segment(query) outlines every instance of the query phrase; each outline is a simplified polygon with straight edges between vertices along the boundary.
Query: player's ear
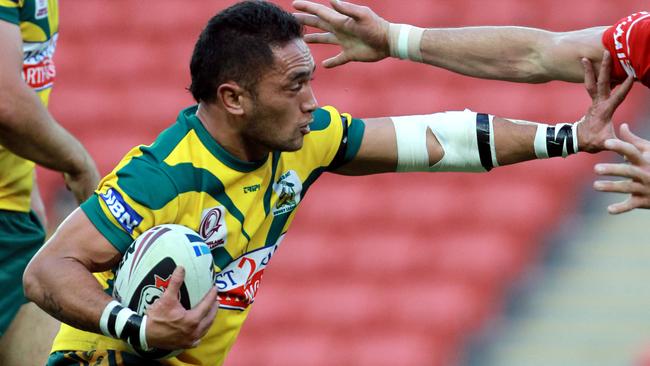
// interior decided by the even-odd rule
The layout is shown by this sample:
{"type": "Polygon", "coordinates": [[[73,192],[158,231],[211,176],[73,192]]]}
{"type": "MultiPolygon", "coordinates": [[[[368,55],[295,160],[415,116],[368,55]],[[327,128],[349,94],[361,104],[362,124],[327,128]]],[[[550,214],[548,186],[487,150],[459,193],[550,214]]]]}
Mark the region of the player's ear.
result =
{"type": "Polygon", "coordinates": [[[244,112],[244,106],[243,108],[244,99],[247,94],[246,90],[236,83],[234,82],[228,82],[220,85],[217,89],[217,98],[228,112],[234,115],[242,115],[244,112]]]}

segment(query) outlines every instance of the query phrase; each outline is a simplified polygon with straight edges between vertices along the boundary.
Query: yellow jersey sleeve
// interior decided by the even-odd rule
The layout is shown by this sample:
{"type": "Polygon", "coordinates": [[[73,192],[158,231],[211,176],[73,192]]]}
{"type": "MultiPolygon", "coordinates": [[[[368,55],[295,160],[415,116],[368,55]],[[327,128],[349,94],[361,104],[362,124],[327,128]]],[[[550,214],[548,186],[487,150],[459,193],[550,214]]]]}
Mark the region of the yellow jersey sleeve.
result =
{"type": "Polygon", "coordinates": [[[104,178],[95,194],[80,206],[96,227],[119,252],[124,253],[133,240],[143,232],[150,228],[164,223],[175,222],[178,214],[179,205],[178,200],[178,192],[173,182],[161,168],[141,157],[133,157],[125,164],[121,163],[118,168],[104,178]]]}
{"type": "Polygon", "coordinates": [[[355,157],[359,150],[365,129],[365,125],[363,121],[359,119],[355,119],[350,115],[346,113],[340,113],[333,107],[327,106],[316,110],[313,114],[313,121],[310,125],[311,133],[306,137],[304,149],[308,152],[313,149],[313,155],[318,155],[319,165],[324,166],[329,171],[334,170],[350,161],[355,157]]]}

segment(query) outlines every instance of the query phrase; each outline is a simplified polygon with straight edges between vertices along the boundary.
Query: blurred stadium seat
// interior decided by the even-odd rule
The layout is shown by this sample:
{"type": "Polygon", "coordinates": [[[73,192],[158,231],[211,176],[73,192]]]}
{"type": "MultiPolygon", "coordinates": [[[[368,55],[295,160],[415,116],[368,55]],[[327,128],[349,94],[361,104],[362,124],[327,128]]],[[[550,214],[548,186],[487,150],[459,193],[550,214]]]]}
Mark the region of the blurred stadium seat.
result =
{"type": "MultiPolygon", "coordinates": [[[[538,258],[546,234],[553,231],[556,224],[576,208],[572,196],[591,178],[592,156],[578,156],[498,169],[488,174],[431,174],[387,175],[359,178],[325,176],[309,192],[274,264],[268,269],[258,300],[227,363],[233,365],[304,365],[454,365],[465,341],[491,316],[497,314],[508,286],[538,258]]],[[[150,143],[158,132],[174,121],[179,110],[193,102],[185,89],[189,83],[188,64],[194,41],[209,16],[234,1],[165,1],[87,0],[61,3],[61,44],[57,56],[58,78],[51,105],[54,115],[83,141],[104,174],[134,145],[150,143]]],[[[576,120],[590,103],[582,86],[559,83],[521,85],[473,79],[402,61],[385,60],[379,63],[347,65],[335,70],[318,69],[314,83],[319,103],[333,105],[358,117],[411,114],[468,109],[553,123],[576,120]]],[[[610,23],[647,3],[638,0],[623,4],[606,0],[565,2],[560,0],[439,1],[365,2],[388,19],[420,25],[448,26],[510,24],[565,30],[610,23]]],[[[51,202],[62,183],[56,174],[40,170],[40,180],[45,200],[51,202]]],[[[630,121],[639,98],[633,93],[616,118],[630,121]]],[[[313,47],[317,63],[337,51],[332,47],[313,47]]],[[[289,10],[290,0],[279,1],[289,10]]]]}

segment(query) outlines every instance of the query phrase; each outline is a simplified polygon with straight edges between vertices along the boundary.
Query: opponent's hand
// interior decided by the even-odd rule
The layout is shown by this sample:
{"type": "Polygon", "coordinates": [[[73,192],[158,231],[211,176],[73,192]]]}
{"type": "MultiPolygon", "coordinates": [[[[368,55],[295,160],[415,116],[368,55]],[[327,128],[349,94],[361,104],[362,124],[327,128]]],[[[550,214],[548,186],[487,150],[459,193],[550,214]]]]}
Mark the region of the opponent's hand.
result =
{"type": "Polygon", "coordinates": [[[93,193],[97,187],[100,177],[99,173],[92,159],[88,156],[84,162],[85,166],[75,173],[63,173],[66,186],[73,194],[78,203],[80,204],[93,194],[93,193]]]}
{"type": "Polygon", "coordinates": [[[186,349],[195,347],[199,344],[200,340],[208,331],[214,320],[218,307],[216,287],[212,287],[197,306],[190,310],[186,310],[181,304],[178,297],[179,291],[184,279],[185,272],[184,268],[179,266],[174,270],[168,287],[161,297],[150,306],[147,311],[146,337],[149,346],[169,350],[186,349]]]}
{"type": "Polygon", "coordinates": [[[304,38],[307,43],[318,43],[339,45],[342,49],[339,54],[324,61],[322,66],[329,68],[339,66],[351,61],[357,61],[370,62],[377,61],[390,56],[388,38],[389,23],[371,10],[370,8],[343,1],[329,0],[333,8],[309,1],[293,1],[294,8],[305,13],[293,13],[302,24],[318,28],[326,32],[307,34],[304,38]]]}
{"type": "Polygon", "coordinates": [[[621,86],[612,92],[610,80],[611,57],[608,51],[604,51],[597,81],[596,82],[595,73],[591,62],[584,57],[581,61],[584,69],[585,79],[584,83],[587,91],[592,99],[592,104],[578,126],[578,141],[580,151],[595,153],[606,149],[604,145],[605,141],[616,137],[613,125],[611,121],[613,115],[616,109],[621,103],[632,88],[634,79],[632,77],[628,77],[621,86]]]}
{"type": "Polygon", "coordinates": [[[609,150],[616,152],[625,158],[628,163],[610,164],[597,164],[594,171],[600,176],[615,176],[629,179],[625,180],[615,181],[599,180],[594,183],[594,187],[597,191],[606,192],[624,193],[629,195],[626,200],[608,206],[608,213],[613,214],[618,214],[630,211],[636,208],[650,208],[650,142],[632,133],[626,123],[620,127],[620,139],[610,139],[605,142],[605,147],[609,150]]]}

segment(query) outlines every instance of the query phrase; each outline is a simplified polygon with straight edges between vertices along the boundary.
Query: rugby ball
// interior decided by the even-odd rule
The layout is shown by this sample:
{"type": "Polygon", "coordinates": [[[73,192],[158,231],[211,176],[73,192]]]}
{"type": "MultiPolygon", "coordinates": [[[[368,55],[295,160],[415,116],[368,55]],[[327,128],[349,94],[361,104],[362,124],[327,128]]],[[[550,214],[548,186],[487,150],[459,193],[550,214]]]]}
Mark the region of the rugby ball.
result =
{"type": "MultiPolygon", "coordinates": [[[[160,298],[169,285],[172,273],[177,266],[182,266],[185,270],[185,278],[179,292],[179,300],[183,307],[189,310],[197,305],[214,284],[214,275],[213,260],[210,249],[196,232],[184,226],[172,224],[166,224],[151,228],[140,235],[130,246],[125,253],[117,269],[113,289],[113,297],[118,300],[121,304],[142,315],[146,314],[147,308],[160,298]]],[[[160,349],[144,350],[133,347],[136,352],[145,358],[168,358],[179,354],[184,350],[164,350],[160,349]]]]}

